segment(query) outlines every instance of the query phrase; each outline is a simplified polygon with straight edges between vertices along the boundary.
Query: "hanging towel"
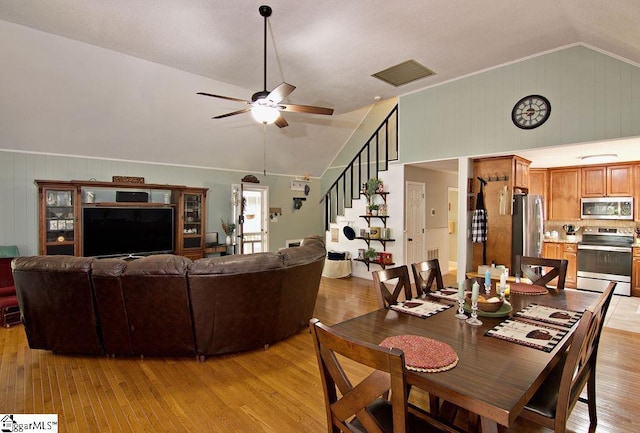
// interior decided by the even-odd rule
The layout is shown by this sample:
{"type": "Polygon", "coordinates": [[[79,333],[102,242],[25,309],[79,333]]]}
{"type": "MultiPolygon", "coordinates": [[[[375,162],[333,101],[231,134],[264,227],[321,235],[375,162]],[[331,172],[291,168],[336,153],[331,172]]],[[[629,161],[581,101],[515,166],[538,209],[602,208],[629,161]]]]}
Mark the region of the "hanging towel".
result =
{"type": "Polygon", "coordinates": [[[506,215],[511,214],[511,208],[510,203],[511,205],[510,194],[506,185],[499,191],[499,215],[506,215]]]}
{"type": "Polygon", "coordinates": [[[483,209],[476,209],[473,214],[472,223],[472,242],[479,243],[483,242],[487,240],[487,212],[483,209]]]}
{"type": "MultiPolygon", "coordinates": [[[[480,182],[480,189],[477,196],[476,209],[474,212],[472,220],[472,242],[477,243],[484,243],[487,239],[487,213],[485,209],[483,188],[486,182],[482,178],[478,178],[480,182]]],[[[486,243],[483,247],[483,263],[486,263],[486,243]]]]}

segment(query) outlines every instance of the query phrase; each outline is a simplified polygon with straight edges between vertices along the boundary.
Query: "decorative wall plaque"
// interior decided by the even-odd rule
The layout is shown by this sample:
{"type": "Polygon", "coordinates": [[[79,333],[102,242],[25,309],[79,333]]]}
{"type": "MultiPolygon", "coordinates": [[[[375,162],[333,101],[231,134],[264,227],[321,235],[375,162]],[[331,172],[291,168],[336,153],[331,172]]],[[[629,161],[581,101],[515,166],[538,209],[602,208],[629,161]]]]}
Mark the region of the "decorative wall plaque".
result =
{"type": "Polygon", "coordinates": [[[112,182],[117,183],[127,183],[142,184],[146,183],[144,177],[122,176],[112,176],[112,182]]]}

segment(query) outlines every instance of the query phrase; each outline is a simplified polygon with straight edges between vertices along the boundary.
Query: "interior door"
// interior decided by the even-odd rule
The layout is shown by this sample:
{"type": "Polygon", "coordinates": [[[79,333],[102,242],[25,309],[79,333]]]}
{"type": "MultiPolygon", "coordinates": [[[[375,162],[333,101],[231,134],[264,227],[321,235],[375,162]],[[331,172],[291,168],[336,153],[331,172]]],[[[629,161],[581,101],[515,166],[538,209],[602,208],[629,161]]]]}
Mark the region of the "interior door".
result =
{"type": "Polygon", "coordinates": [[[240,239],[238,251],[241,254],[248,254],[269,251],[268,230],[268,186],[249,184],[243,184],[241,192],[242,199],[239,207],[240,235],[240,239]]]}
{"type": "Polygon", "coordinates": [[[426,256],[425,251],[425,228],[426,224],[425,205],[425,183],[407,181],[405,186],[406,220],[405,219],[406,235],[406,263],[408,264],[420,261],[426,256]]]}

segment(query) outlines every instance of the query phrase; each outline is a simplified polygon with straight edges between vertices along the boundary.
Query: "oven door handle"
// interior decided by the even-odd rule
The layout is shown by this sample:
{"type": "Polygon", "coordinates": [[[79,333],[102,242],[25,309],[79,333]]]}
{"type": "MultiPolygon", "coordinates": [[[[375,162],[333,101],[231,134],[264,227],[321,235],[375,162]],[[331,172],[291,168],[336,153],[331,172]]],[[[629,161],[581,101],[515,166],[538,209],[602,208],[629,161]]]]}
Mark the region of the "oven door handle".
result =
{"type": "Polygon", "coordinates": [[[616,252],[629,253],[633,250],[632,249],[631,247],[620,247],[608,246],[586,245],[578,245],[578,250],[590,250],[605,251],[616,252]]]}

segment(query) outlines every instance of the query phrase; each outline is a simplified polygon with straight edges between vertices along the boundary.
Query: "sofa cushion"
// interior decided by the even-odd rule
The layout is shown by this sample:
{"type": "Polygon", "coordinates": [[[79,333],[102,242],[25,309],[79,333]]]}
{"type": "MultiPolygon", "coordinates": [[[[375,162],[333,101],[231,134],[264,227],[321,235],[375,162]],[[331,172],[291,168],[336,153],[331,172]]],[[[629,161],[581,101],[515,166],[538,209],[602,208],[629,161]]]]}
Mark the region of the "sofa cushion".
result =
{"type": "Polygon", "coordinates": [[[161,254],[159,255],[154,255],[128,261],[124,274],[127,275],[185,275],[191,260],[186,257],[168,254],[161,254]]]}
{"type": "Polygon", "coordinates": [[[121,277],[128,264],[124,259],[95,259],[92,264],[92,279],[97,311],[100,320],[102,336],[105,353],[109,354],[128,355],[133,354],[134,350],[129,331],[129,322],[126,311],[121,277]]]}
{"type": "Polygon", "coordinates": [[[284,264],[286,267],[299,265],[320,260],[324,260],[326,253],[324,241],[319,236],[313,236],[304,238],[300,247],[293,247],[280,250],[278,254],[282,256],[284,264]]]}
{"type": "Polygon", "coordinates": [[[192,263],[189,267],[189,275],[230,274],[254,272],[272,269],[284,268],[283,259],[280,254],[272,253],[257,253],[246,255],[233,255],[199,259],[192,263]]]}
{"type": "Polygon", "coordinates": [[[24,327],[30,347],[34,349],[44,349],[62,353],[103,354],[100,338],[90,278],[90,269],[93,258],[87,258],[68,256],[34,256],[17,258],[12,262],[16,290],[22,314],[24,327]]]}
{"type": "Polygon", "coordinates": [[[127,261],[120,259],[105,258],[107,259],[98,259],[93,261],[91,266],[92,274],[93,276],[106,277],[112,277],[116,278],[120,277],[123,273],[127,266],[127,261]]]}
{"type": "Polygon", "coordinates": [[[134,353],[142,355],[169,356],[190,356],[196,353],[186,272],[191,260],[185,257],[169,255],[155,255],[129,261],[121,279],[126,312],[129,324],[131,341],[134,353]]]}
{"type": "Polygon", "coordinates": [[[93,259],[95,258],[76,257],[59,255],[57,256],[41,256],[19,257],[14,259],[12,263],[12,268],[25,272],[32,271],[45,272],[74,272],[89,273],[93,259]]]}

